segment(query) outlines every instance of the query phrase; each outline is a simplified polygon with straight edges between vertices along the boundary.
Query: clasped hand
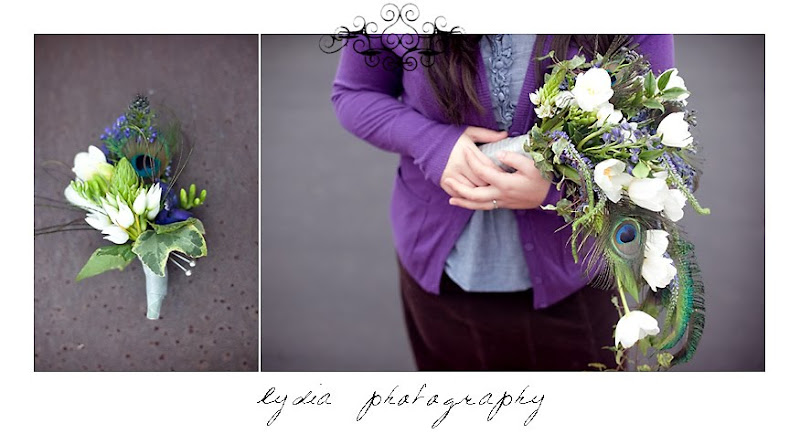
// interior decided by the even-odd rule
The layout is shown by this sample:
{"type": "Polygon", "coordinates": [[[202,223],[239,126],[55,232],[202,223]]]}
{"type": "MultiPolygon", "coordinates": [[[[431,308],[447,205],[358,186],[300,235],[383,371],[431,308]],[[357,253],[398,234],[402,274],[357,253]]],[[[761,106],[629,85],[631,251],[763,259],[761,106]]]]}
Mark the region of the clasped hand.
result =
{"type": "Polygon", "coordinates": [[[498,208],[519,209],[529,209],[541,206],[550,188],[550,182],[543,177],[531,159],[513,152],[503,152],[497,157],[501,162],[515,169],[514,173],[507,173],[496,165],[478,149],[476,143],[487,143],[501,140],[507,137],[507,133],[495,131],[484,128],[469,126],[459,138],[450,155],[439,184],[451,197],[449,201],[451,205],[474,210],[489,210],[498,208]]]}

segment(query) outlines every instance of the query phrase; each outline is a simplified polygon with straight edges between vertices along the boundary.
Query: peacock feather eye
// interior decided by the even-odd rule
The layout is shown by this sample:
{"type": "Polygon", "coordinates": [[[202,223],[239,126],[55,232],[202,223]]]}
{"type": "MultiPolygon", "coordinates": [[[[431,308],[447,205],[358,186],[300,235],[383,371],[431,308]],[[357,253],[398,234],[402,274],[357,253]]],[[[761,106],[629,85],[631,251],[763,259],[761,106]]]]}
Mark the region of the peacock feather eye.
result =
{"type": "Polygon", "coordinates": [[[613,245],[616,251],[624,258],[629,259],[633,259],[641,254],[643,246],[641,235],[641,229],[639,224],[634,220],[624,220],[617,224],[612,233],[613,239],[613,245]]]}
{"type": "Polygon", "coordinates": [[[131,163],[138,176],[145,179],[152,178],[156,178],[160,172],[161,166],[161,161],[153,155],[143,153],[132,156],[131,163]]]}

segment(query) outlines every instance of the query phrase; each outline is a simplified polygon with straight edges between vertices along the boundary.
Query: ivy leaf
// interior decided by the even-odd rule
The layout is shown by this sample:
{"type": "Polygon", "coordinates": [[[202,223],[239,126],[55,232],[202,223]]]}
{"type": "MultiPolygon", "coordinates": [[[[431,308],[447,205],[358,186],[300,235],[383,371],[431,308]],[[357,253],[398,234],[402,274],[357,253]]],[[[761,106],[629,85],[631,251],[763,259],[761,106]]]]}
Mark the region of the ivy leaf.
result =
{"type": "Polygon", "coordinates": [[[637,178],[642,179],[646,178],[650,172],[650,168],[645,162],[639,161],[632,171],[632,175],[637,178]]]}
{"type": "Polygon", "coordinates": [[[580,183],[583,181],[581,177],[577,171],[573,168],[569,166],[563,165],[556,165],[561,174],[565,177],[576,183],[580,183]]]}
{"type": "Polygon", "coordinates": [[[566,68],[570,70],[576,69],[577,68],[585,63],[585,57],[581,55],[575,55],[574,57],[565,63],[566,68]]]}
{"type": "Polygon", "coordinates": [[[669,81],[669,79],[672,74],[675,70],[673,69],[668,69],[668,70],[664,72],[659,76],[657,84],[658,84],[658,89],[662,91],[664,90],[669,81]]]}
{"type": "Polygon", "coordinates": [[[539,152],[533,151],[532,150],[529,154],[531,155],[532,159],[536,162],[544,161],[545,158],[544,155],[539,152]]]}
{"type": "Polygon", "coordinates": [[[155,230],[149,230],[141,234],[133,244],[132,250],[149,269],[158,276],[163,276],[166,263],[171,252],[178,251],[194,258],[205,256],[207,252],[207,246],[204,238],[202,225],[195,219],[190,219],[178,228],[172,228],[168,231],[159,233],[155,230]]]}
{"type": "Polygon", "coordinates": [[[85,278],[94,276],[113,269],[123,270],[135,257],[130,244],[124,244],[122,245],[112,245],[99,248],[93,253],[76,277],[76,282],[85,278]]]}
{"type": "Polygon", "coordinates": [[[652,370],[650,366],[648,365],[641,365],[637,366],[637,371],[640,372],[651,372],[652,370]]]}
{"type": "Polygon", "coordinates": [[[152,224],[155,231],[158,234],[173,232],[182,228],[188,225],[193,225],[199,230],[201,234],[205,234],[204,228],[200,220],[196,218],[192,217],[184,221],[177,222],[165,225],[160,225],[152,224]]]}
{"type": "Polygon", "coordinates": [[[666,352],[662,352],[657,355],[657,360],[659,365],[666,369],[668,369],[669,368],[674,357],[672,354],[666,352]]]}

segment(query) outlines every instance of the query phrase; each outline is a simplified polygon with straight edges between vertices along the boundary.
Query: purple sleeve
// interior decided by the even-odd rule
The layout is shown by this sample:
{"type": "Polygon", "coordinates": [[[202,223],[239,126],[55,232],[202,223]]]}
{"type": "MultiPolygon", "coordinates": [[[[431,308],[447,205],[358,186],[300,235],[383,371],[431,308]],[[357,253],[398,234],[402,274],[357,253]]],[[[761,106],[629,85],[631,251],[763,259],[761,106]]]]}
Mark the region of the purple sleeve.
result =
{"type": "MultiPolygon", "coordinates": [[[[402,67],[386,70],[381,63],[374,67],[367,65],[363,56],[351,48],[359,41],[353,39],[342,51],[338,70],[334,80],[331,97],[336,115],[344,128],[356,136],[383,150],[411,157],[427,179],[438,185],[451,151],[460,135],[464,132],[466,126],[439,123],[428,118],[397,99],[402,93],[402,67]]],[[[381,53],[379,61],[393,54],[381,53]]]]}
{"type": "Polygon", "coordinates": [[[654,74],[658,74],[667,69],[674,67],[674,46],[673,35],[633,35],[631,39],[633,43],[638,43],[638,47],[635,49],[639,54],[646,55],[650,61],[654,74]]]}

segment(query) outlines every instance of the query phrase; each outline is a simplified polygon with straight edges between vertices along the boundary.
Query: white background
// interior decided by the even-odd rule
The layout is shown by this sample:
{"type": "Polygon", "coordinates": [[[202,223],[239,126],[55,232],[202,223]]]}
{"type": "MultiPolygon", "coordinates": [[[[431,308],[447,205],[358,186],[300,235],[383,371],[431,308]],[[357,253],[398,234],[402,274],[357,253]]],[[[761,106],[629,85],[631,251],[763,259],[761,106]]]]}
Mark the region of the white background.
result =
{"type": "Polygon", "coordinates": [[[37,33],[331,33],[339,25],[349,25],[357,14],[375,22],[384,1],[252,3],[240,1],[213,2],[38,2],[16,7],[7,2],[0,17],[2,35],[0,143],[4,151],[1,214],[2,314],[0,365],[3,387],[0,423],[3,432],[311,432],[315,430],[354,432],[424,432],[445,409],[440,405],[377,406],[359,423],[354,418],[375,389],[384,396],[397,384],[399,392],[414,394],[424,382],[427,394],[439,393],[441,398],[509,393],[514,395],[529,385],[527,395],[545,395],[539,414],[524,428],[531,406],[513,405],[502,409],[492,422],[485,421],[489,408],[457,406],[435,432],[484,432],[501,428],[504,432],[648,432],[699,431],[699,427],[740,432],[761,430],[768,424],[792,423],[797,350],[793,310],[797,303],[795,236],[790,226],[796,208],[795,151],[796,51],[788,13],[763,1],[739,7],[727,2],[714,7],[697,1],[643,2],[530,1],[525,4],[494,1],[473,4],[451,1],[416,1],[424,21],[443,14],[450,25],[461,25],[471,33],[526,33],[534,22],[541,33],[766,33],[766,165],[766,373],[671,373],[667,374],[509,373],[33,373],[33,36],[37,33]],[[287,406],[271,427],[265,424],[278,406],[256,404],[271,386],[292,399],[307,392],[331,394],[330,405],[287,406]]]}

